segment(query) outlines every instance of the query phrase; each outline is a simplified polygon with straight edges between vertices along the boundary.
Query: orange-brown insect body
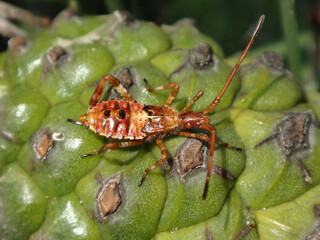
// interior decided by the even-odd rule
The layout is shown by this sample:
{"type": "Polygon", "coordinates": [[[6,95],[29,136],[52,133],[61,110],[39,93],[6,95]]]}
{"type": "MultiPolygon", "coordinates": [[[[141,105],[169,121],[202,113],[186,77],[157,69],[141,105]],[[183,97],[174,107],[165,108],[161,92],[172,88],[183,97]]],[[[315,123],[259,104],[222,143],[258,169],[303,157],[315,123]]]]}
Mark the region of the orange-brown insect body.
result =
{"type": "Polygon", "coordinates": [[[87,120],[85,124],[87,126],[93,131],[100,135],[108,138],[117,139],[144,139],[147,135],[141,131],[147,122],[148,121],[147,117],[148,117],[147,113],[143,109],[144,105],[139,103],[122,100],[111,100],[99,102],[96,106],[89,108],[87,115],[87,120]]]}
{"type": "MultiPolygon", "coordinates": [[[[108,75],[102,78],[91,97],[89,104],[90,106],[87,113],[80,116],[78,122],[68,119],[69,121],[77,124],[86,126],[98,134],[113,139],[118,139],[122,141],[108,143],[99,150],[89,154],[81,155],[84,157],[95,155],[100,153],[107,149],[135,146],[151,140],[156,140],[161,152],[162,158],[150,167],[146,169],[138,186],[140,186],[150,171],[161,164],[167,159],[168,153],[162,141],[163,137],[168,134],[174,134],[199,139],[203,141],[210,142],[210,150],[208,163],[206,180],[202,198],[205,201],[208,190],[212,167],[214,148],[216,142],[216,134],[214,126],[210,124],[210,121],[206,114],[212,111],[219,103],[221,98],[225,92],[258,33],[264,20],[263,14],[259,20],[258,24],[248,44],[219,94],[208,107],[201,112],[195,112],[189,109],[203,94],[201,90],[180,112],[170,107],[179,90],[179,84],[173,83],[151,89],[145,79],[147,90],[151,92],[163,89],[172,88],[172,92],[162,107],[158,106],[146,105],[135,102],[130,94],[115,77],[108,75]],[[106,82],[107,80],[113,87],[125,100],[117,100],[99,101],[106,82]],[[185,132],[182,130],[191,128],[200,128],[209,132],[212,136],[210,137],[195,133],[185,132]]],[[[238,148],[222,142],[217,142],[233,149],[242,150],[238,148]]]]}
{"type": "Polygon", "coordinates": [[[126,139],[130,140],[137,139],[149,141],[155,138],[161,138],[165,135],[170,133],[174,134],[180,131],[184,128],[193,128],[205,123],[209,123],[209,119],[206,115],[190,110],[179,116],[179,112],[168,106],[159,107],[161,106],[145,105],[140,103],[123,100],[110,100],[98,102],[96,106],[89,108],[87,114],[82,115],[79,119],[81,123],[87,126],[87,127],[101,136],[113,139],[126,139]]]}

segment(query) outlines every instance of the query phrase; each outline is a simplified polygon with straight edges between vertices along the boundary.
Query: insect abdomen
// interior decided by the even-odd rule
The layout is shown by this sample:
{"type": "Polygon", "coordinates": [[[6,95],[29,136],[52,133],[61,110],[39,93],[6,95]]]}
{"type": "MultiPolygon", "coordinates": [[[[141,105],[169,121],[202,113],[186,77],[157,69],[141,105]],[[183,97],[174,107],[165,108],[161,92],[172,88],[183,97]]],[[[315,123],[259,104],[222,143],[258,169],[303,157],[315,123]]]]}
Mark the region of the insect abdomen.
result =
{"type": "Polygon", "coordinates": [[[143,109],[144,105],[139,103],[134,102],[130,102],[123,100],[110,100],[108,101],[99,103],[88,111],[88,124],[90,129],[98,133],[99,135],[115,139],[141,139],[145,138],[145,134],[140,130],[144,127],[148,120],[148,115],[143,109]]]}

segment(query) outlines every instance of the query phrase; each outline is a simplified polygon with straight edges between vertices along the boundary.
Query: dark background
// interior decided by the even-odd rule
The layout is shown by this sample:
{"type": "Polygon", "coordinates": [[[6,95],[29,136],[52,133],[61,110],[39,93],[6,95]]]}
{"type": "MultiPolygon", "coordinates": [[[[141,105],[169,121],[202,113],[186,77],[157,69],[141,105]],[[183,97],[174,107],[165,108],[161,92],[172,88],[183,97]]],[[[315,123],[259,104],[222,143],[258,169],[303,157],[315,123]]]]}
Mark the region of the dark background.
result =
{"type": "MultiPolygon", "coordinates": [[[[319,66],[320,60],[320,50],[317,50],[317,36],[320,43],[320,0],[264,0],[260,1],[246,0],[130,0],[71,0],[67,1],[61,0],[11,0],[10,3],[21,7],[41,16],[47,16],[52,19],[62,10],[71,5],[77,5],[79,10],[79,15],[104,14],[110,13],[118,9],[130,11],[138,19],[156,22],[158,24],[172,24],[182,18],[193,18],[200,31],[210,36],[222,46],[226,56],[243,49],[259,18],[264,13],[266,17],[265,22],[252,50],[260,53],[266,50],[273,50],[283,54],[287,62],[287,66],[299,79],[314,78],[319,80],[319,90],[320,88],[319,66]],[[294,49],[288,50],[287,46],[290,45],[284,35],[282,20],[284,15],[279,4],[285,2],[294,3],[293,8],[289,9],[281,8],[288,12],[293,12],[295,21],[293,25],[297,25],[297,34],[292,39],[298,38],[300,42],[298,47],[294,49]],[[295,56],[288,56],[293,52],[295,56]],[[303,72],[309,72],[305,75],[303,72]]],[[[0,50],[7,49],[7,39],[2,38],[0,44],[0,50]]]]}
{"type": "MultiPolygon", "coordinates": [[[[243,44],[247,41],[247,36],[252,29],[261,14],[265,14],[266,18],[261,35],[257,40],[258,45],[269,43],[283,38],[280,15],[279,5],[279,1],[275,0],[254,1],[250,0],[167,0],[94,0],[90,1],[86,0],[78,0],[79,6],[80,14],[104,14],[112,12],[116,9],[125,9],[130,11],[139,19],[153,21],[159,24],[171,24],[180,19],[186,17],[195,19],[197,25],[201,32],[208,34],[218,42],[222,47],[227,55],[242,48],[243,44]]],[[[57,0],[11,0],[10,3],[29,10],[38,15],[53,17],[57,15],[60,11],[68,6],[69,1],[57,0]]],[[[300,31],[312,29],[311,18],[311,13],[317,5],[317,1],[297,0],[295,6],[299,29],[300,31]]]]}

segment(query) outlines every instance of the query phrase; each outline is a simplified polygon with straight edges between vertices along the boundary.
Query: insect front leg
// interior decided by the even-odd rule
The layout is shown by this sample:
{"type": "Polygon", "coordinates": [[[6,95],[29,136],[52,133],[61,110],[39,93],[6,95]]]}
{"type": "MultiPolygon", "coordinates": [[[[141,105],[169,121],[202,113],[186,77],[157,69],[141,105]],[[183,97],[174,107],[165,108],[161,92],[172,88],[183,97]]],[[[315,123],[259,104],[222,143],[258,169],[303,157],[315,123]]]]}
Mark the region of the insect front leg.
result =
{"type": "Polygon", "coordinates": [[[87,154],[82,154],[81,156],[82,158],[90,156],[93,156],[101,153],[107,149],[123,148],[127,147],[131,147],[139,145],[143,143],[145,141],[143,140],[139,140],[135,141],[130,141],[118,142],[114,142],[108,143],[101,148],[97,151],[87,154]]]}
{"type": "Polygon", "coordinates": [[[94,107],[100,99],[101,95],[105,85],[106,81],[108,81],[112,86],[120,95],[120,96],[129,101],[134,101],[134,100],[130,94],[123,86],[119,81],[118,79],[111,75],[107,75],[103,77],[92,95],[89,103],[90,107],[94,107]]]}
{"type": "Polygon", "coordinates": [[[173,101],[178,93],[180,88],[178,84],[177,83],[173,83],[161,86],[159,86],[155,88],[150,88],[150,87],[146,79],[144,79],[145,83],[146,83],[146,87],[150,92],[155,91],[161,90],[164,89],[173,88],[172,92],[171,93],[166,101],[164,105],[166,106],[170,106],[173,101]]]}
{"type": "Polygon", "coordinates": [[[199,91],[191,101],[189,101],[181,111],[179,114],[180,115],[181,115],[187,111],[200,97],[203,97],[201,96],[205,93],[203,91],[199,91]]]}
{"type": "Polygon", "coordinates": [[[138,185],[141,186],[146,177],[149,172],[155,168],[163,163],[167,158],[168,154],[166,148],[161,140],[157,139],[156,140],[156,141],[159,147],[161,152],[162,158],[153,165],[147,169],[145,171],[138,185]]]}

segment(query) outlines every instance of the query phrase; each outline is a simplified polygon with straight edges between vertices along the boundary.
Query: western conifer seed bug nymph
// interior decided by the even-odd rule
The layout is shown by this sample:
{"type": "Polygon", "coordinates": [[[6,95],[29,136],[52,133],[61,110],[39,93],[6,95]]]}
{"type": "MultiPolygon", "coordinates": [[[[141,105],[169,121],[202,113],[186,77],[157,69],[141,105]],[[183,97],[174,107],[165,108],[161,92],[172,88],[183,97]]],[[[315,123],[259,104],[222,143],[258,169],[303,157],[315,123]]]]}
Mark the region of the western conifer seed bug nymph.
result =
{"type": "MultiPolygon", "coordinates": [[[[162,106],[145,105],[142,103],[135,102],[130,94],[115,77],[108,75],[103,77],[93,93],[89,103],[89,107],[88,112],[80,116],[79,121],[67,120],[78,125],[84,125],[99,135],[112,139],[118,139],[121,141],[108,143],[95,152],[81,155],[83,157],[93,156],[101,153],[107,149],[119,148],[136,146],[149,141],[155,140],[160,149],[162,158],[153,165],[145,170],[139,183],[140,186],[150,171],[164,162],[167,158],[167,151],[162,141],[163,137],[169,134],[173,134],[198,139],[206,142],[210,142],[210,152],[207,167],[207,174],[203,193],[202,200],[205,201],[208,190],[212,167],[213,156],[216,139],[215,127],[210,124],[209,116],[205,115],[212,111],[219,103],[244,58],[249,50],[261,27],[265,18],[263,14],[259,20],[250,40],[219,94],[208,107],[201,112],[195,112],[189,108],[203,95],[203,91],[198,92],[195,96],[180,112],[170,107],[178,93],[179,87],[178,83],[173,83],[162,86],[151,88],[146,80],[146,87],[150,92],[165,89],[172,88],[172,91],[168,98],[162,106]],[[107,81],[119,93],[123,100],[117,100],[99,101],[106,82],[107,81]],[[183,129],[190,129],[192,128],[199,128],[210,132],[211,137],[200,134],[183,131],[183,129]]],[[[229,148],[237,150],[242,150],[226,143],[220,143],[229,148]]]]}

